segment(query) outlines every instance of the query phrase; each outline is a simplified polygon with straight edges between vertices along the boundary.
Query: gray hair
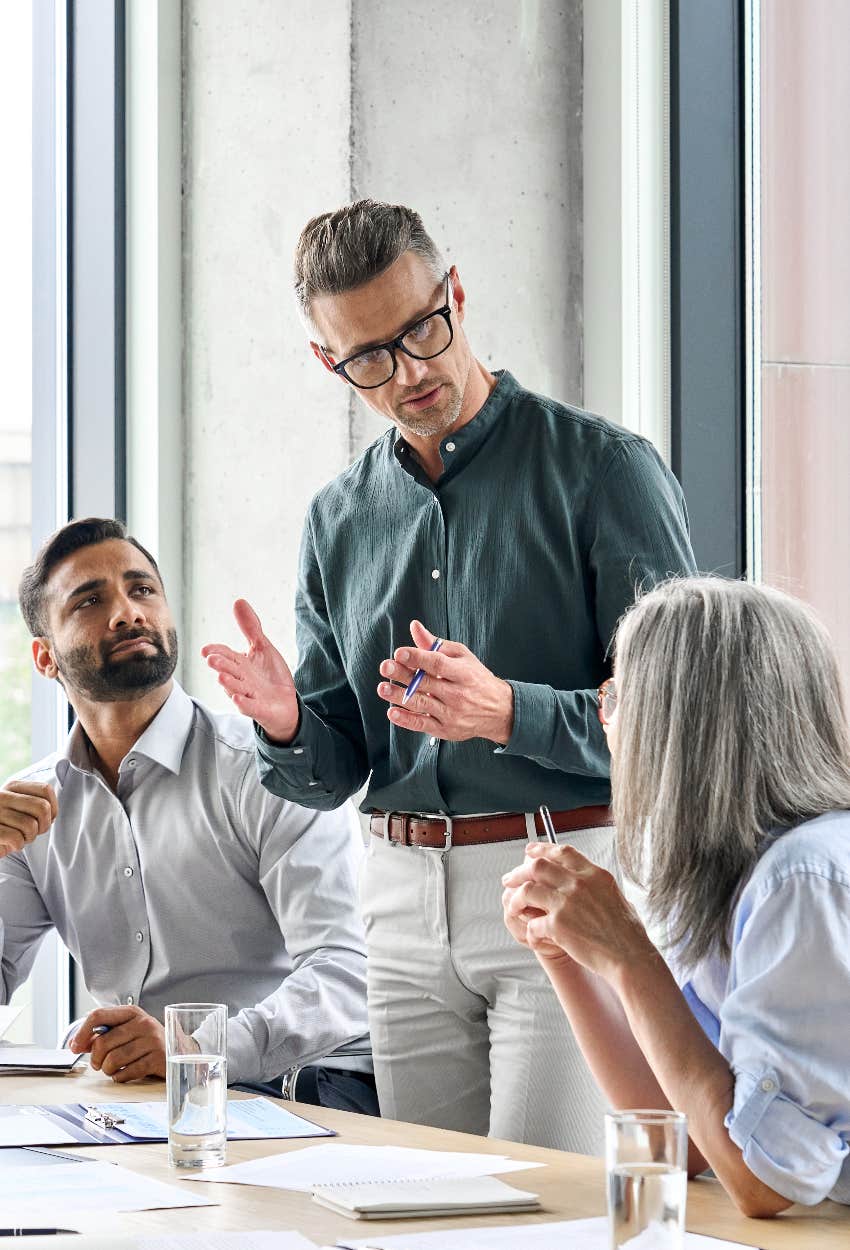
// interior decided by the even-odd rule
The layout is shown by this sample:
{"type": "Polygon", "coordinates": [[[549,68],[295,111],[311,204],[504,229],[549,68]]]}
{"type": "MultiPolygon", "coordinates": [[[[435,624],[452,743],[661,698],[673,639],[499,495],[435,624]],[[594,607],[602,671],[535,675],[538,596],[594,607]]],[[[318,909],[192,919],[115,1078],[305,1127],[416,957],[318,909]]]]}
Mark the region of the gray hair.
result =
{"type": "Polygon", "coordinates": [[[312,218],[301,233],[295,253],[294,268],[294,289],[301,313],[309,323],[312,299],[319,294],[338,294],[355,288],[373,279],[390,267],[404,252],[410,251],[421,257],[432,269],[436,281],[447,273],[444,260],[430,236],[426,232],[419,214],[410,208],[369,199],[363,199],[312,218]]]}
{"type": "Polygon", "coordinates": [[[728,957],[731,919],[737,897],[772,830],[790,828],[832,810],[850,808],[850,749],[837,656],[825,627],[805,604],[777,590],[718,578],[688,578],[664,582],[642,597],[620,622],[615,641],[618,702],[616,748],[612,761],[613,802],[623,869],[647,885],[650,913],[666,927],[668,943],[687,968],[712,952],[728,957]]]}

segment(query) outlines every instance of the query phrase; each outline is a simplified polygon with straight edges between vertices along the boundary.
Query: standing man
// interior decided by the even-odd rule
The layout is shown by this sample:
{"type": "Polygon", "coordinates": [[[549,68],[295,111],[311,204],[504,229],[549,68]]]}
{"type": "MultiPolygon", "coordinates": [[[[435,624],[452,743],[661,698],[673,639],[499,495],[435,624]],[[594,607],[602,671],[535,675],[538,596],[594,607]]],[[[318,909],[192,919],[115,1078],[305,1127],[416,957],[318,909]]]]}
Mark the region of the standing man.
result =
{"type": "Polygon", "coordinates": [[[529,392],[507,371],[492,374],[473,355],[463,329],[467,296],[455,265],[448,269],[417,214],[408,208],[365,200],[310,220],[300,237],[295,260],[296,293],[317,361],[393,425],[347,470],[318,493],[311,506],[304,531],[296,609],[300,662],[295,678],[244,600],[236,604],[236,618],[250,646],[244,656],[217,644],[203,650],[237,707],[255,720],[261,776],[272,792],[316,808],[335,808],[370,780],[362,810],[371,813],[371,839],[361,890],[368,943],[370,1026],[382,1112],[386,1116],[586,1152],[600,1147],[603,1105],[535,957],[506,940],[500,913],[501,878],[521,857],[523,841],[544,836],[535,810],[548,804],[556,830],[596,862],[615,869],[614,834],[609,813],[609,757],[596,709],[595,689],[609,673],[607,650],[616,623],[640,587],[694,569],[682,492],[648,441],[596,417],[529,392]],[[426,675],[406,705],[404,690],[419,668],[426,675]]]}

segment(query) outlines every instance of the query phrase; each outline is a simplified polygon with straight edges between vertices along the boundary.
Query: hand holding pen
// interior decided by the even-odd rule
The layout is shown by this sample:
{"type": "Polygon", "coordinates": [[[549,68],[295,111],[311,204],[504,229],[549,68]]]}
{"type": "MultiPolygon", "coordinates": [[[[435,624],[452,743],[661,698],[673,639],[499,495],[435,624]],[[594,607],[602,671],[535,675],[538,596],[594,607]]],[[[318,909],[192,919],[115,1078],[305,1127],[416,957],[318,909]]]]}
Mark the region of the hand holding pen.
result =
{"type": "Polygon", "coordinates": [[[414,645],[399,648],[379,666],[384,679],[377,687],[377,694],[389,704],[387,716],[399,728],[425,734],[435,739],[458,741],[481,737],[502,745],[508,743],[513,727],[513,690],[508,682],[496,676],[463,644],[438,637],[415,619],[410,627],[414,645]]]}

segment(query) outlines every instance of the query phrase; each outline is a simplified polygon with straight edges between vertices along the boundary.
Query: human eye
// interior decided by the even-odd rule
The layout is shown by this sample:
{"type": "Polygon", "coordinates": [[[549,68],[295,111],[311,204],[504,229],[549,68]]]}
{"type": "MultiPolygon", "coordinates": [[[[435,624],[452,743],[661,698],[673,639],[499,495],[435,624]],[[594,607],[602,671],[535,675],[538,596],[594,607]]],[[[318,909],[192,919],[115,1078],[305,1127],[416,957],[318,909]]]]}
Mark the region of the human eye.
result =
{"type": "Polygon", "coordinates": [[[98,602],[98,597],[96,593],[92,593],[76,603],[74,606],[74,611],[77,611],[92,605],[98,602]]]}
{"type": "Polygon", "coordinates": [[[367,368],[374,366],[381,362],[385,354],[385,348],[377,348],[365,351],[359,354],[352,363],[367,368]]]}
{"type": "Polygon", "coordinates": [[[415,343],[426,341],[429,337],[432,331],[433,317],[428,317],[415,324],[405,335],[405,341],[409,340],[415,343]]]}
{"type": "Polygon", "coordinates": [[[140,594],[143,597],[148,597],[155,593],[153,586],[146,584],[139,584],[134,589],[134,593],[140,594]]]}

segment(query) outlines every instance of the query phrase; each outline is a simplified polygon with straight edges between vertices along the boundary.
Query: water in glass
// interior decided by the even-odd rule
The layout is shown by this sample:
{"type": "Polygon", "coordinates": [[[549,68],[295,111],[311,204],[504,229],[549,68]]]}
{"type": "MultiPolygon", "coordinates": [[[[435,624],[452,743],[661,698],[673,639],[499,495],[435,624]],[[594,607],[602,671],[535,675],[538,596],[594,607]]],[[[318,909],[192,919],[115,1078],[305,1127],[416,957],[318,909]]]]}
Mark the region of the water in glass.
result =
{"type": "Polygon", "coordinates": [[[223,1165],[225,1159],[227,1086],[226,1081],[226,1060],[221,1056],[196,1053],[176,1055],[167,1059],[167,1081],[170,1161],[179,1168],[203,1168],[223,1165]]]}
{"type": "Polygon", "coordinates": [[[611,1235],[611,1250],[680,1250],[683,1244],[687,1178],[685,1170],[663,1163],[642,1162],[622,1165],[608,1172],[608,1194],[611,1235]]]}

